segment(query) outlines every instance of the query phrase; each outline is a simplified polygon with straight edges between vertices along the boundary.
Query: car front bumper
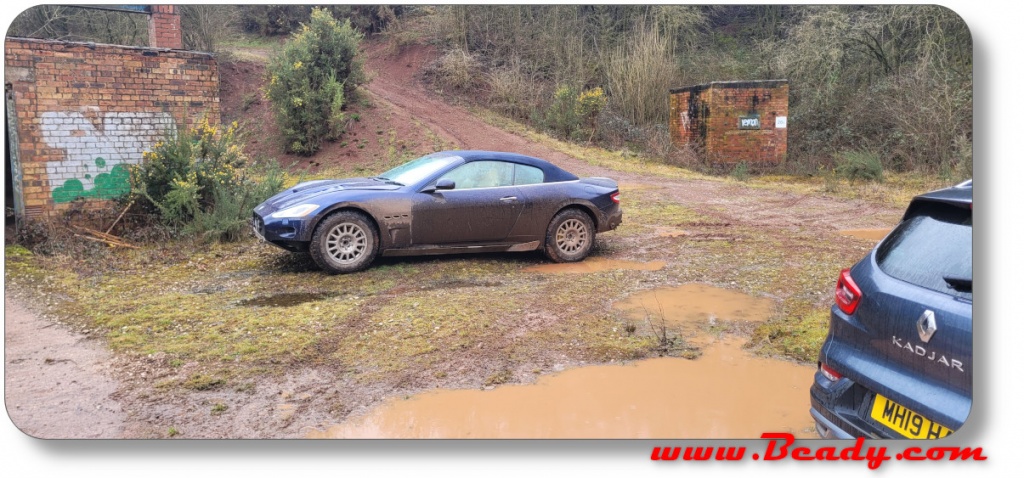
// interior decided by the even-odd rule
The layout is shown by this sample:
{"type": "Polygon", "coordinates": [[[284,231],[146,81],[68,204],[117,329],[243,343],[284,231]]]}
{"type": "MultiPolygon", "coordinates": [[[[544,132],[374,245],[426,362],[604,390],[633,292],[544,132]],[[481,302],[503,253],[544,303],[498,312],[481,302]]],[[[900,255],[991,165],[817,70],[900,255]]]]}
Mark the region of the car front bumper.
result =
{"type": "Polygon", "coordinates": [[[279,219],[261,216],[255,212],[250,221],[253,232],[260,239],[293,252],[302,252],[308,250],[308,242],[300,239],[304,234],[305,222],[294,219],[279,219]]]}

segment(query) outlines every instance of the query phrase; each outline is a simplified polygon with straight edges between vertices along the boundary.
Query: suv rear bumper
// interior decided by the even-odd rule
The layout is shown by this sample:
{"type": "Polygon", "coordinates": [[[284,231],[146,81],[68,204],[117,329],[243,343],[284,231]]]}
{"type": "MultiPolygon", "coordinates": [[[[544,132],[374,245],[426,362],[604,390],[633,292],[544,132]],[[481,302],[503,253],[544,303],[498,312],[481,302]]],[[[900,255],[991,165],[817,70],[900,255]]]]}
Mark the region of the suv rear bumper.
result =
{"type": "Polygon", "coordinates": [[[857,437],[878,438],[899,438],[870,422],[868,407],[872,401],[874,395],[848,378],[843,378],[833,383],[819,371],[814,374],[814,383],[810,389],[811,407],[811,414],[815,421],[817,431],[822,438],[853,438],[857,437]]]}
{"type": "Polygon", "coordinates": [[[815,428],[821,438],[828,439],[853,439],[854,437],[826,418],[819,412],[813,408],[811,408],[810,413],[815,422],[815,428]]]}

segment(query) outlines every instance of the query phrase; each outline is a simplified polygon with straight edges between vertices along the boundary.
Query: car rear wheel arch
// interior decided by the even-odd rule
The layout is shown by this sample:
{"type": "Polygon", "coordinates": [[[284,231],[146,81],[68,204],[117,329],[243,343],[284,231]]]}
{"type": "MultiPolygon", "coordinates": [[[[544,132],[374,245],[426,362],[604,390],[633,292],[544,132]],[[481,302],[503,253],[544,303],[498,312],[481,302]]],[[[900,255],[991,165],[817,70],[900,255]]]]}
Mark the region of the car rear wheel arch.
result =
{"type": "Polygon", "coordinates": [[[555,216],[568,209],[577,209],[583,212],[589,216],[595,228],[599,226],[598,216],[594,209],[590,205],[576,202],[572,202],[563,206],[556,212],[555,216]]]}

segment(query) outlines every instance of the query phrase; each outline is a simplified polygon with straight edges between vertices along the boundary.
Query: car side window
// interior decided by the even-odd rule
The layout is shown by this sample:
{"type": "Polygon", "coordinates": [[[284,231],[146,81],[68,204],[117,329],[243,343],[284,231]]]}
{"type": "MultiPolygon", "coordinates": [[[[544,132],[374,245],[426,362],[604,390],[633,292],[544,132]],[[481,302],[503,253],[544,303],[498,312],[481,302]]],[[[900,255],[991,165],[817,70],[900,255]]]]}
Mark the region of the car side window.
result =
{"type": "Polygon", "coordinates": [[[514,182],[515,172],[513,163],[497,161],[474,161],[461,166],[447,173],[439,179],[451,179],[455,184],[455,189],[471,189],[508,186],[512,186],[514,182]]]}
{"type": "Polygon", "coordinates": [[[541,169],[531,166],[520,164],[515,164],[515,172],[514,185],[523,185],[543,183],[544,181],[544,174],[541,169]]]}

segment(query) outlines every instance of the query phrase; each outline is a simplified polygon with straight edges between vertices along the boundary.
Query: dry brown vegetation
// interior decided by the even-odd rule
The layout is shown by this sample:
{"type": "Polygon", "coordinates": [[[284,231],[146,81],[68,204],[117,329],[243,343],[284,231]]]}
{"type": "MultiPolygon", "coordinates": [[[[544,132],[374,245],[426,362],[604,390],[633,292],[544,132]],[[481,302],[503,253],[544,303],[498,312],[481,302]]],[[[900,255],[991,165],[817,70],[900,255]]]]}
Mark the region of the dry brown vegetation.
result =
{"type": "Polygon", "coordinates": [[[968,28],[952,10],[932,6],[752,6],[748,7],[638,6],[453,6],[407,12],[400,20],[405,30],[416,29],[421,40],[434,42],[447,49],[439,74],[432,78],[437,86],[539,128],[553,128],[540,113],[558,100],[553,93],[565,84],[578,90],[602,86],[610,98],[596,134],[576,135],[617,149],[624,146],[667,158],[662,144],[646,140],[668,122],[667,88],[716,81],[788,78],[791,86],[789,157],[781,170],[792,173],[833,175],[844,170],[836,159],[849,150],[878,156],[886,172],[921,172],[954,181],[972,176],[972,46],[968,28]],[[446,31],[436,27],[437,23],[450,26],[446,31]]]}

